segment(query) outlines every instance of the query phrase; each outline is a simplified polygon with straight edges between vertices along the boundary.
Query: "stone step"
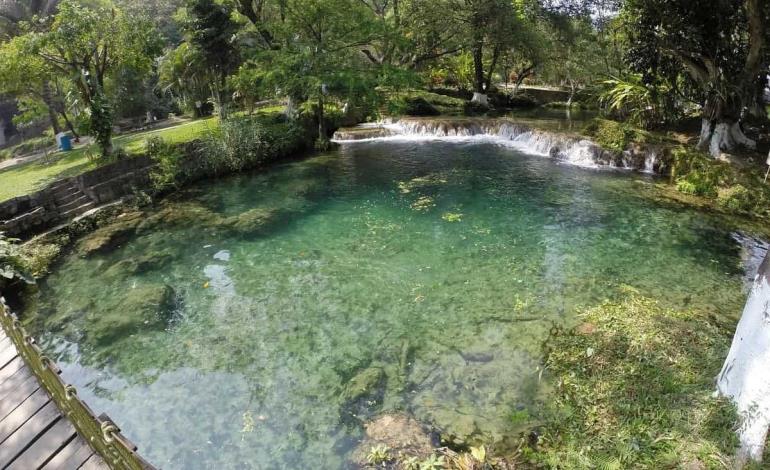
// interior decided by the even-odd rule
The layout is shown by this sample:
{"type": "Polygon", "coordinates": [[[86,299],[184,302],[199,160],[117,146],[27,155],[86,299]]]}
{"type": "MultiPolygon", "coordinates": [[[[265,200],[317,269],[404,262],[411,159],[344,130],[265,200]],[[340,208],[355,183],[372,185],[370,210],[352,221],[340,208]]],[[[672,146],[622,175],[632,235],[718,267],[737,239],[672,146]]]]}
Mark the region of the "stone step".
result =
{"type": "Polygon", "coordinates": [[[68,202],[66,204],[58,205],[59,212],[63,214],[70,210],[92,201],[84,194],[81,194],[80,196],[75,199],[68,202]]]}
{"type": "Polygon", "coordinates": [[[95,204],[90,201],[86,203],[71,209],[61,214],[63,219],[69,219],[75,217],[88,211],[94,208],[95,204]]]}
{"type": "Polygon", "coordinates": [[[61,189],[64,189],[68,187],[76,187],[74,180],[69,178],[67,178],[51,184],[48,188],[51,191],[57,191],[61,189]]]}
{"type": "Polygon", "coordinates": [[[54,195],[54,199],[56,203],[56,205],[60,207],[65,205],[82,197],[85,195],[80,189],[76,188],[76,189],[72,191],[61,196],[54,195]]]}

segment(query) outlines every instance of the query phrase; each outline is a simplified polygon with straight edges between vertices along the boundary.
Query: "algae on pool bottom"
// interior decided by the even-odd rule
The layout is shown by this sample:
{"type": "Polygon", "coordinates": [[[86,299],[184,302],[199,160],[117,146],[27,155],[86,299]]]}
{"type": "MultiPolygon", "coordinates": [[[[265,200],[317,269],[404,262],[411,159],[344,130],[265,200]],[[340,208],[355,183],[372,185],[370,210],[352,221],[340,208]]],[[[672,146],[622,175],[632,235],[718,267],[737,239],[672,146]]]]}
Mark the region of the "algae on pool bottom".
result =
{"type": "Polygon", "coordinates": [[[667,306],[692,308],[734,320],[744,300],[739,248],[719,219],[655,199],[651,177],[573,168],[490,144],[430,142],[348,144],[328,154],[278,166],[264,173],[244,175],[198,185],[159,205],[154,212],[85,238],[42,284],[35,312],[28,312],[29,325],[91,407],[109,414],[152,462],[165,468],[235,468],[258,461],[267,468],[339,468],[362,435],[361,422],[383,411],[404,410],[455,440],[499,441],[517,434],[512,416],[524,409],[533,416],[548,395],[547,375],[541,380],[541,344],[553,324],[574,325],[576,309],[616,296],[620,285],[630,285],[667,306]]]}

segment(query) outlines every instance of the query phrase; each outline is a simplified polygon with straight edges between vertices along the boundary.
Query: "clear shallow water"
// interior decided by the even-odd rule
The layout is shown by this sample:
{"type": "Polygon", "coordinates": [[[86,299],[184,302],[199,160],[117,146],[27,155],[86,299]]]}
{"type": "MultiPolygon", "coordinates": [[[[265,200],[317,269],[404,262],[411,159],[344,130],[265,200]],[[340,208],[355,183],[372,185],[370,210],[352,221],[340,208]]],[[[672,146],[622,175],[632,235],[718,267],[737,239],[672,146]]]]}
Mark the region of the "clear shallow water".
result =
{"type": "Polygon", "coordinates": [[[175,203],[175,213],[206,210],[207,222],[171,225],[137,236],[113,252],[87,257],[70,254],[43,284],[35,312],[29,312],[30,326],[84,398],[97,412],[106,411],[152,462],[162,468],[341,468],[361,435],[361,421],[383,411],[404,410],[450,434],[497,440],[515,431],[510,415],[523,407],[536,416],[539,401],[547,398],[547,381],[539,381],[540,346],[552,324],[576,323],[575,310],[617,295],[617,287],[626,283],[670,306],[696,308],[734,319],[744,302],[738,244],[730,237],[730,227],[695,211],[655,201],[652,180],[641,175],[578,169],[487,143],[371,142],[344,146],[337,152],[279,166],[268,172],[225,179],[188,190],[175,203]],[[256,208],[276,214],[266,226],[225,236],[211,219],[238,216],[256,208]],[[104,332],[91,327],[93,318],[146,316],[149,307],[153,318],[104,332]],[[130,274],[116,263],[147,258],[159,261],[130,274]],[[348,384],[369,378],[372,394],[356,398],[348,384]]]}

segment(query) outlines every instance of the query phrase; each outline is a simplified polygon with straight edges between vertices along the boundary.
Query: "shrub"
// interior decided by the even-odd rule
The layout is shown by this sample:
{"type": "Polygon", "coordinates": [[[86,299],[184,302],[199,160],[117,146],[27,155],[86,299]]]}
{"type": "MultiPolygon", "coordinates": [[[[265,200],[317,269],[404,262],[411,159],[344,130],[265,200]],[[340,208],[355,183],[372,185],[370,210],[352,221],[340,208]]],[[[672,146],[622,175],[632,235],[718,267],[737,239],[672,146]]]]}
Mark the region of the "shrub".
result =
{"type": "Polygon", "coordinates": [[[740,184],[724,188],[719,188],[717,196],[717,204],[720,208],[741,213],[750,213],[755,207],[755,199],[747,188],[740,184]]]}
{"type": "Polygon", "coordinates": [[[588,123],[584,129],[584,133],[594,138],[597,144],[608,150],[621,151],[625,150],[628,146],[637,136],[637,132],[631,127],[625,124],[615,121],[597,118],[588,123]]]}
{"type": "Polygon", "coordinates": [[[154,189],[161,190],[177,187],[181,180],[180,176],[183,167],[182,164],[183,153],[179,148],[166,142],[161,138],[157,136],[153,136],[146,140],[146,153],[156,164],[151,173],[150,176],[154,189]]]}
{"type": "Polygon", "coordinates": [[[21,281],[31,283],[32,281],[25,267],[20,247],[17,243],[18,240],[6,237],[3,233],[0,233],[0,288],[7,286],[7,285],[21,281]]]}
{"type": "Polygon", "coordinates": [[[684,147],[680,147],[672,151],[672,163],[671,176],[676,182],[678,190],[684,193],[710,197],[716,197],[719,186],[727,182],[730,178],[729,164],[716,161],[709,156],[694,149],[684,147]]]}
{"type": "Polygon", "coordinates": [[[426,116],[433,116],[441,114],[435,107],[424,98],[418,96],[416,97],[401,97],[390,102],[388,106],[388,113],[395,115],[426,116]]]}
{"type": "Polygon", "coordinates": [[[695,185],[691,182],[684,179],[682,179],[676,182],[676,189],[680,192],[687,194],[693,195],[697,194],[697,189],[695,185]]]}
{"type": "Polygon", "coordinates": [[[235,171],[268,163],[294,152],[302,150],[309,141],[308,133],[300,123],[295,121],[271,123],[252,117],[232,118],[222,122],[219,129],[213,132],[204,140],[202,160],[204,165],[212,172],[217,173],[235,171]]]}

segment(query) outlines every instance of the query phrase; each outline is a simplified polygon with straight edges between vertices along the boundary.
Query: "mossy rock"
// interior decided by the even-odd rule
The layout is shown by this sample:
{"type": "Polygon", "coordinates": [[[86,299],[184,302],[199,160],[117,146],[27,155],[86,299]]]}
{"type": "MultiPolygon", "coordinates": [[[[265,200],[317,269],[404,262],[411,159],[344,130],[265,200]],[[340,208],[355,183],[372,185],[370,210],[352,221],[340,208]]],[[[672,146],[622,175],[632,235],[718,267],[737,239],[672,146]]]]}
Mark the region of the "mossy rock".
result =
{"type": "Polygon", "coordinates": [[[202,205],[194,202],[169,202],[163,204],[158,211],[145,218],[138,227],[140,232],[150,231],[160,226],[167,227],[175,227],[196,225],[209,226],[214,226],[221,222],[221,216],[202,205]]]}
{"type": "Polygon", "coordinates": [[[280,211],[274,208],[255,208],[237,215],[226,218],[216,225],[221,228],[241,234],[251,234],[263,232],[279,218],[280,211]]]}
{"type": "Polygon", "coordinates": [[[111,223],[94,231],[79,241],[77,248],[77,252],[83,256],[89,256],[98,253],[109,252],[132,237],[144,219],[144,213],[136,211],[124,214],[111,223]]]}
{"type": "Polygon", "coordinates": [[[177,303],[177,297],[174,289],[167,285],[149,285],[129,289],[124,296],[113,304],[97,310],[90,308],[84,319],[83,329],[87,342],[98,344],[107,345],[144,330],[161,329],[165,328],[172,315],[177,303]]]}
{"type": "Polygon", "coordinates": [[[382,368],[378,367],[369,367],[355,375],[346,385],[341,395],[342,399],[347,402],[354,402],[360,399],[375,393],[380,385],[384,377],[384,372],[382,368]]]}
{"type": "Polygon", "coordinates": [[[104,272],[105,276],[112,277],[125,277],[144,273],[150,271],[159,269],[167,265],[173,258],[170,254],[163,252],[151,252],[141,256],[123,259],[112,265],[104,272]]]}

